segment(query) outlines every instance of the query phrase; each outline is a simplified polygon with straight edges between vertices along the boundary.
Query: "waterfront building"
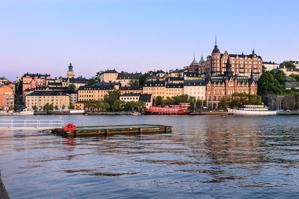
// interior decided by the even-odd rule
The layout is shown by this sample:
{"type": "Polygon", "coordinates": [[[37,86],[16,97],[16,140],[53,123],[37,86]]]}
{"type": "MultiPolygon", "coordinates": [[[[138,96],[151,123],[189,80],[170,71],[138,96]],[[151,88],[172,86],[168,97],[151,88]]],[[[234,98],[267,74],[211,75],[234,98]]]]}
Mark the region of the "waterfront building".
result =
{"type": "Polygon", "coordinates": [[[70,63],[68,67],[67,76],[68,79],[74,78],[75,76],[75,72],[74,74],[72,63],[70,63]]]}
{"type": "Polygon", "coordinates": [[[245,53],[239,54],[230,54],[226,51],[223,53],[221,53],[216,42],[215,41],[215,45],[211,55],[208,56],[206,61],[203,62],[200,67],[200,72],[203,74],[212,76],[225,74],[226,70],[226,66],[228,58],[229,58],[231,62],[232,68],[231,68],[234,75],[251,77],[251,72],[253,72],[253,76],[256,81],[262,74],[263,69],[262,71],[263,62],[261,57],[256,54],[254,50],[253,50],[251,54],[247,55],[243,54],[245,53]]]}
{"type": "Polygon", "coordinates": [[[161,96],[161,97],[166,98],[171,98],[177,96],[183,95],[184,93],[184,87],[183,83],[167,83],[165,86],[165,91],[161,96]]]}
{"type": "Polygon", "coordinates": [[[25,102],[25,97],[27,93],[34,90],[39,87],[47,87],[48,85],[48,81],[51,79],[49,74],[41,74],[37,73],[33,74],[31,73],[27,73],[23,75],[20,80],[20,89],[18,89],[18,93],[22,94],[22,100],[24,104],[25,102]]]}
{"type": "Polygon", "coordinates": [[[206,84],[205,80],[185,80],[184,83],[184,94],[195,98],[197,100],[202,100],[202,101],[206,100],[206,84]]]}
{"type": "Polygon", "coordinates": [[[122,70],[122,72],[118,74],[116,81],[116,82],[120,83],[122,87],[131,86],[132,83],[136,83],[137,82],[138,84],[139,80],[139,77],[143,74],[139,73],[131,73],[123,72],[122,70]]]}
{"type": "Polygon", "coordinates": [[[146,81],[144,84],[143,89],[143,93],[150,94],[152,95],[154,99],[158,96],[164,96],[165,92],[165,81],[146,81]]]}
{"type": "Polygon", "coordinates": [[[4,110],[6,111],[13,110],[14,108],[14,90],[8,85],[0,85],[0,110],[4,110]]]}
{"type": "Polygon", "coordinates": [[[103,100],[106,94],[107,95],[108,95],[110,91],[117,90],[119,90],[119,86],[118,84],[108,83],[100,83],[90,86],[83,86],[78,89],[78,100],[76,101],[83,102],[90,101],[94,101],[103,100]]]}
{"type": "Polygon", "coordinates": [[[116,82],[118,76],[118,72],[115,70],[105,70],[107,71],[100,72],[97,74],[98,78],[100,81],[101,82],[109,83],[116,82]]]}
{"type": "Polygon", "coordinates": [[[278,69],[279,68],[279,64],[278,64],[274,62],[263,62],[263,66],[265,71],[270,71],[274,69],[278,69]]]}
{"type": "Polygon", "coordinates": [[[257,84],[254,78],[253,71],[251,72],[251,76],[249,77],[245,76],[241,76],[234,74],[232,66],[230,61],[230,57],[226,62],[226,67],[225,71],[223,75],[219,74],[219,75],[208,76],[206,82],[207,80],[206,89],[206,100],[207,104],[213,107],[217,107],[220,100],[230,98],[233,94],[238,93],[244,93],[252,95],[256,95],[257,93],[257,84]]]}
{"type": "Polygon", "coordinates": [[[59,110],[66,109],[68,109],[70,105],[70,96],[68,93],[61,91],[31,91],[26,95],[26,99],[25,104],[27,108],[27,109],[31,110],[35,109],[35,107],[39,110],[43,110],[45,105],[47,104],[49,105],[53,105],[54,109],[55,107],[59,110]]]}
{"type": "Polygon", "coordinates": [[[137,102],[141,101],[145,103],[145,107],[148,108],[151,106],[152,106],[153,99],[151,94],[147,94],[133,93],[126,93],[120,96],[120,100],[125,102],[129,102],[134,101],[132,102],[137,102]]]}

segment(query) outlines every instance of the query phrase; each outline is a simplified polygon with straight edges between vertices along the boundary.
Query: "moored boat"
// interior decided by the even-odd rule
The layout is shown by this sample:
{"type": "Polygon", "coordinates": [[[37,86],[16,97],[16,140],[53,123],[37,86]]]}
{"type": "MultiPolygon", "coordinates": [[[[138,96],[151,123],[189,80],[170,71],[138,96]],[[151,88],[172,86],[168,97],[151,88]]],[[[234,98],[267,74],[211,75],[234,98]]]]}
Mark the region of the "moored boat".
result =
{"type": "Polygon", "coordinates": [[[186,103],[183,103],[179,105],[171,105],[163,107],[159,106],[152,106],[146,109],[146,113],[151,114],[171,115],[186,115],[191,113],[193,111],[189,110],[190,105],[186,103]]]}
{"type": "Polygon", "coordinates": [[[273,115],[277,115],[277,111],[273,110],[269,110],[268,107],[267,107],[263,105],[244,105],[242,108],[238,109],[228,109],[228,113],[229,112],[235,115],[253,116],[264,116],[273,115]]]}

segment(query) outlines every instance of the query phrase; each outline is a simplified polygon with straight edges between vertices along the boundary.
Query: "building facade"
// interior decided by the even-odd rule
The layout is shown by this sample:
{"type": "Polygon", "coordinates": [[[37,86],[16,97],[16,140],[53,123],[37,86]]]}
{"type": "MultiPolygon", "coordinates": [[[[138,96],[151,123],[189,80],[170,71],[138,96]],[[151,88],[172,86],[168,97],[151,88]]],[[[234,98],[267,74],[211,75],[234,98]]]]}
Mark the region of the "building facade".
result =
{"type": "Polygon", "coordinates": [[[165,81],[146,81],[144,84],[143,89],[143,93],[147,94],[151,94],[154,99],[158,96],[162,96],[162,98],[165,94],[165,81]]]}
{"type": "Polygon", "coordinates": [[[150,94],[131,93],[126,93],[120,96],[120,100],[126,102],[137,102],[141,101],[145,103],[145,107],[148,108],[151,106],[152,106],[153,100],[152,95],[150,94]]]}
{"type": "Polygon", "coordinates": [[[226,63],[226,72],[222,75],[217,75],[209,76],[206,81],[207,81],[206,86],[206,102],[208,106],[217,107],[221,99],[226,99],[230,98],[233,94],[242,93],[253,95],[257,95],[257,84],[255,80],[252,72],[250,77],[243,76],[239,76],[233,73],[232,66],[230,63],[230,59],[229,57],[226,63]]]}
{"type": "Polygon", "coordinates": [[[231,68],[234,75],[251,77],[251,72],[253,72],[254,79],[256,80],[262,75],[263,67],[263,62],[261,57],[256,54],[254,50],[253,50],[251,54],[247,55],[243,54],[230,54],[226,51],[222,54],[218,48],[217,44],[216,42],[213,50],[210,56],[208,56],[206,61],[202,62],[201,66],[200,67],[200,72],[205,75],[212,75],[212,76],[225,74],[226,70],[226,66],[228,58],[229,58],[230,62],[231,62],[232,68],[231,68]]]}
{"type": "Polygon", "coordinates": [[[197,100],[202,100],[202,101],[206,100],[206,84],[205,80],[185,80],[184,83],[184,94],[190,96],[194,97],[197,100]]]}
{"type": "Polygon", "coordinates": [[[0,85],[0,110],[9,111],[14,109],[14,91],[10,86],[6,85],[2,85],[1,87],[0,85]]]}
{"type": "Polygon", "coordinates": [[[98,75],[97,75],[99,80],[101,81],[99,82],[110,83],[116,82],[118,76],[118,72],[115,70],[108,70],[98,73],[98,75]]]}
{"type": "Polygon", "coordinates": [[[60,91],[31,91],[33,92],[29,92],[26,96],[26,102],[25,104],[27,109],[30,110],[38,109],[39,110],[43,110],[46,104],[51,105],[55,108],[55,107],[59,110],[68,109],[70,105],[70,96],[68,93],[60,91]]]}
{"type": "Polygon", "coordinates": [[[105,95],[108,95],[110,91],[117,90],[119,90],[119,85],[113,84],[108,84],[100,83],[90,86],[83,86],[79,88],[78,93],[78,100],[76,101],[80,102],[93,101],[104,100],[105,95]]]}

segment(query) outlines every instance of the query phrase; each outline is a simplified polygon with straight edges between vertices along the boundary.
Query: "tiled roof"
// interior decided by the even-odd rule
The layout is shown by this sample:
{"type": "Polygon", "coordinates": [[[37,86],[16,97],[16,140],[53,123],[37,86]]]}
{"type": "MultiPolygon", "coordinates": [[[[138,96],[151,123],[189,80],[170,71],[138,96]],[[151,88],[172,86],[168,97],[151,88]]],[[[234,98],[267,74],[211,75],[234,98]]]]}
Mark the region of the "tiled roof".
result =
{"type": "Polygon", "coordinates": [[[184,86],[205,86],[206,85],[206,81],[204,80],[185,80],[184,82],[184,86]]]}
{"type": "Polygon", "coordinates": [[[147,81],[144,83],[144,87],[164,87],[165,85],[165,81],[147,81]]]}
{"type": "Polygon", "coordinates": [[[27,94],[26,96],[67,96],[68,94],[66,92],[62,91],[34,91],[32,92],[27,94]]]}

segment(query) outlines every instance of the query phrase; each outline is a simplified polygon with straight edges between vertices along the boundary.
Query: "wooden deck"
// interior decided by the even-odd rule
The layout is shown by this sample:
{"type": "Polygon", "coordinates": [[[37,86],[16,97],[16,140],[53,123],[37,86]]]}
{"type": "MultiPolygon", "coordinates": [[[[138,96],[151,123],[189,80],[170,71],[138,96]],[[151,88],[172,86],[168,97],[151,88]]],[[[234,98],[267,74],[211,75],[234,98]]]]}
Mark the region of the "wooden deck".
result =
{"type": "Polygon", "coordinates": [[[171,133],[172,131],[172,127],[170,126],[159,125],[139,124],[135,124],[137,125],[120,125],[98,126],[78,126],[76,130],[69,131],[65,131],[61,128],[57,128],[51,131],[52,133],[65,137],[74,137],[95,136],[103,136],[124,135],[150,134],[157,133],[171,133]]]}

